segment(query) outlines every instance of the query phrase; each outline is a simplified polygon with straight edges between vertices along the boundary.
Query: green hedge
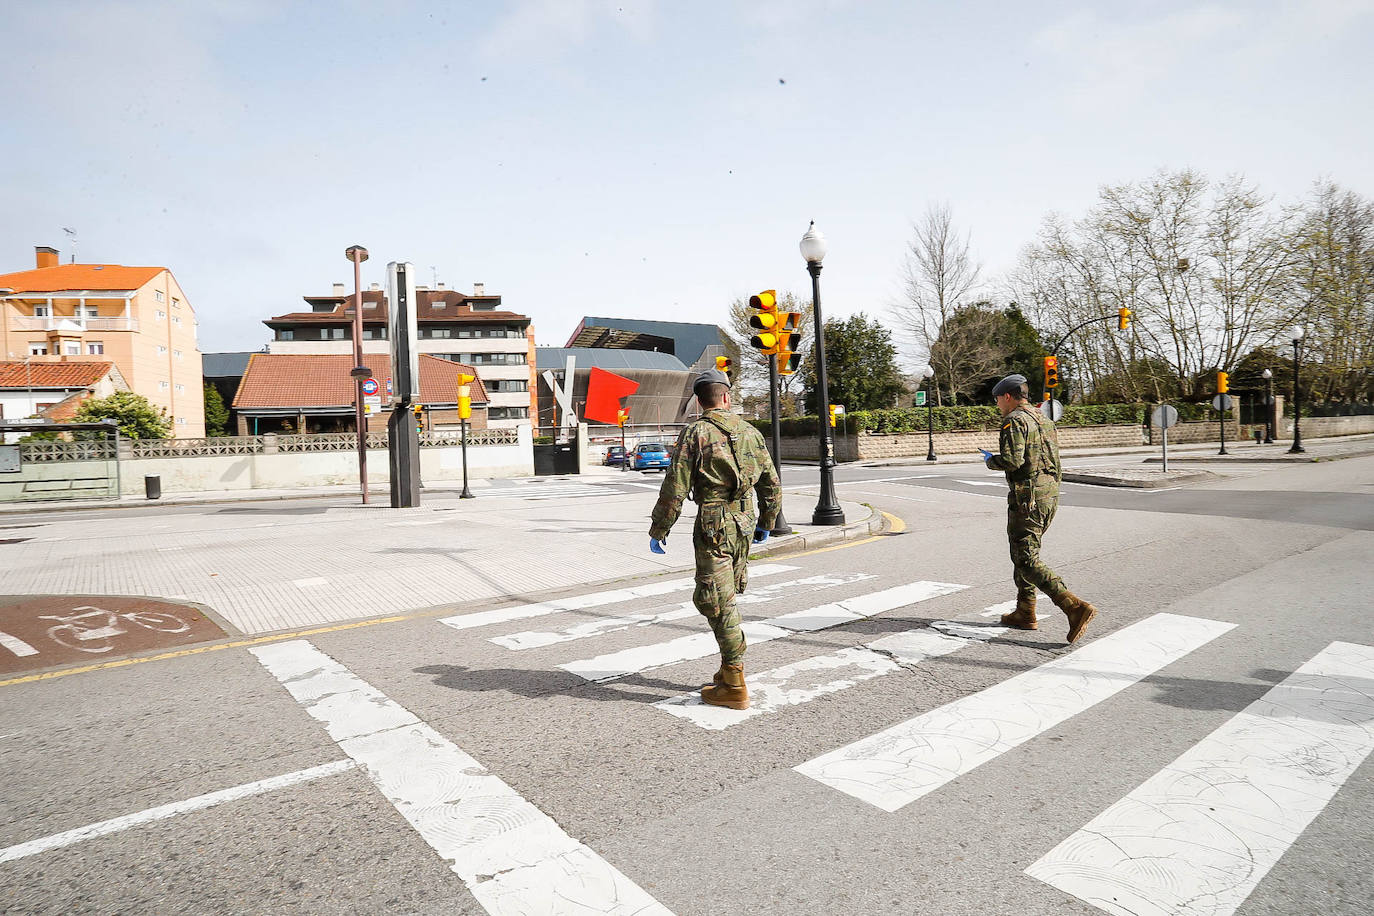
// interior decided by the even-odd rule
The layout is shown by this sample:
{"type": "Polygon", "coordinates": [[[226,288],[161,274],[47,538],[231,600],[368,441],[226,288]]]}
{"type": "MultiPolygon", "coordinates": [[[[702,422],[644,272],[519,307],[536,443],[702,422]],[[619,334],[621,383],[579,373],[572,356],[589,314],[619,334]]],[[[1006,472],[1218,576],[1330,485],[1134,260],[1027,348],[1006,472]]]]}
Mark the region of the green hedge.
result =
{"type": "MultiPolygon", "coordinates": [[[[874,435],[891,435],[926,431],[928,411],[936,432],[994,430],[1000,428],[1002,417],[994,406],[968,406],[964,407],[902,408],[855,412],[848,415],[846,426],[850,432],[867,432],[874,435]]],[[[1105,425],[1144,425],[1150,406],[1143,404],[1115,404],[1111,405],[1069,405],[1057,426],[1078,427],[1105,425]]],[[[784,418],[780,423],[782,435],[786,437],[814,436],[817,432],[817,417],[784,418]]],[[[1206,419],[1206,414],[1212,412],[1203,405],[1178,404],[1182,419],[1206,419]]],[[[766,420],[750,420],[760,431],[768,436],[771,424],[766,420]]]]}

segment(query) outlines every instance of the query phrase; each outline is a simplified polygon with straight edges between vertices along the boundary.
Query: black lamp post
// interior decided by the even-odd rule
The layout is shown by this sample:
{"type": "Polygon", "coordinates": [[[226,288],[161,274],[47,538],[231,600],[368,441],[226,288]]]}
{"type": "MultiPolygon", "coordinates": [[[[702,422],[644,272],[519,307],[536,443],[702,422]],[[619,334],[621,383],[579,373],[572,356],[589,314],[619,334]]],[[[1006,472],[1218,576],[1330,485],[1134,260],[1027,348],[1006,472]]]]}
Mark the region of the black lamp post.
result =
{"type": "Polygon", "coordinates": [[[819,526],[844,525],[845,517],[835,495],[833,475],[833,444],[828,423],[828,410],[829,404],[823,325],[819,288],[819,276],[828,246],[822,233],[816,230],[813,220],[799,247],[812,280],[814,326],[816,330],[815,349],[818,384],[818,434],[820,453],[820,490],[818,502],[813,513],[812,524],[819,526]]]}
{"type": "MultiPolygon", "coordinates": [[[[928,452],[926,460],[932,462],[937,460],[933,445],[933,389],[925,392],[926,397],[928,438],[928,452]]],[[[933,377],[934,371],[930,365],[921,365],[916,370],[916,375],[923,383],[933,377]]]]}
{"type": "Polygon", "coordinates": [[[1302,340],[1305,335],[1305,330],[1303,326],[1297,325],[1291,329],[1290,334],[1293,345],[1293,397],[1294,429],[1293,442],[1288,454],[1306,453],[1301,441],[1300,422],[1300,377],[1299,368],[1302,349],[1302,340]]]}
{"type": "Polygon", "coordinates": [[[1273,391],[1273,373],[1269,368],[1265,368],[1261,374],[1266,383],[1266,426],[1264,443],[1269,444],[1273,443],[1274,419],[1274,409],[1275,401],[1273,391]]]}

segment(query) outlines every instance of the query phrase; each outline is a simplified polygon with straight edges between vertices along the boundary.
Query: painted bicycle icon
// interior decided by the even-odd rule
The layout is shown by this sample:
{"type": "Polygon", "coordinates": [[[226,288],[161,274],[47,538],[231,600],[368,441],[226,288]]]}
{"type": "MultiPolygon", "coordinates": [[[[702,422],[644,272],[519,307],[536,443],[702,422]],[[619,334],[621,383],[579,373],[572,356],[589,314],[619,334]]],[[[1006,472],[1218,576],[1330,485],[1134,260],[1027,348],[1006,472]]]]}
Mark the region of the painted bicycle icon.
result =
{"type": "Polygon", "coordinates": [[[40,615],[39,619],[59,621],[47,630],[47,636],[65,647],[89,653],[103,653],[113,649],[112,639],[130,632],[127,625],[170,634],[184,633],[190,629],[190,624],[176,615],[157,611],[139,610],[116,612],[93,606],[79,606],[72,609],[74,613],[66,615],[40,615]]]}

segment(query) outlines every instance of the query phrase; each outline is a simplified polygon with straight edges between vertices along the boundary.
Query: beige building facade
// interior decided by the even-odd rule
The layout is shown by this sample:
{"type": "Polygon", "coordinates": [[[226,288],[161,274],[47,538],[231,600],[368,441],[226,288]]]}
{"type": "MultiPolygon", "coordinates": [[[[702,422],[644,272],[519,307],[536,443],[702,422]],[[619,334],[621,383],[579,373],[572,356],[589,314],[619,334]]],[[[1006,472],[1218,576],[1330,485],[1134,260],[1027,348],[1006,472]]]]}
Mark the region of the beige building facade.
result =
{"type": "Polygon", "coordinates": [[[38,247],[34,269],[0,275],[0,359],[27,359],[33,363],[114,362],[131,390],[146,397],[151,404],[166,411],[175,438],[196,438],[205,436],[202,368],[195,312],[171,271],[163,267],[136,267],[108,264],[61,264],[56,249],[38,247]]]}

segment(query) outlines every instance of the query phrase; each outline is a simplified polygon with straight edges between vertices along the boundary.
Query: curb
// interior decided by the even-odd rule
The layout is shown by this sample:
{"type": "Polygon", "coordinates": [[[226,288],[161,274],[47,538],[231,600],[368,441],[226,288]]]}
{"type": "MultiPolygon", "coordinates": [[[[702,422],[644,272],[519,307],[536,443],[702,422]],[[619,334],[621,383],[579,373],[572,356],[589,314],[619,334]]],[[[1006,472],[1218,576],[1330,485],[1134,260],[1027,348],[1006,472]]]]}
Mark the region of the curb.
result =
{"type": "Polygon", "coordinates": [[[859,504],[868,510],[869,516],[861,521],[849,522],[842,526],[828,527],[807,533],[800,532],[776,538],[770,538],[768,543],[750,552],[750,558],[772,558],[776,555],[803,551],[825,544],[865,537],[880,532],[885,526],[886,522],[881,512],[865,504],[859,504]]]}
{"type": "MultiPolygon", "coordinates": [[[[1286,457],[1282,456],[1260,457],[1248,457],[1242,454],[1233,456],[1209,455],[1170,455],[1170,462],[1212,463],[1225,464],[1235,463],[1254,464],[1298,464],[1334,461],[1374,455],[1374,448],[1356,451],[1327,454],[1309,454],[1286,457]]],[[[1161,463],[1162,459],[1157,457],[1146,458],[1144,463],[1151,464],[1161,463]]]]}
{"type": "Polygon", "coordinates": [[[1199,482],[1217,479],[1217,475],[1209,471],[1198,470],[1190,473],[1171,474],[1166,477],[1160,471],[1160,476],[1153,479],[1134,479],[1100,474],[1067,472],[1062,476],[1065,482],[1124,488],[1154,489],[1164,485],[1173,485],[1199,482]]]}

